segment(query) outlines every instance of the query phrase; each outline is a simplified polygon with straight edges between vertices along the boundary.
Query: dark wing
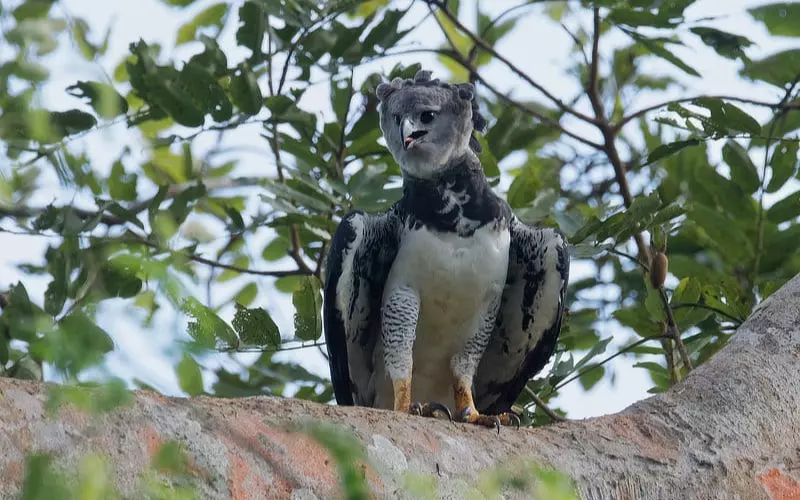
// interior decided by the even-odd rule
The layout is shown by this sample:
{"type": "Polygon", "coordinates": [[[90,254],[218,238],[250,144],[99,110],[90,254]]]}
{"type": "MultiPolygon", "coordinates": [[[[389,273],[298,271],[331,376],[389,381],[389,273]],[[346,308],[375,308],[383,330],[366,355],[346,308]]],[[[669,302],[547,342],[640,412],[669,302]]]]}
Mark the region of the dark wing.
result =
{"type": "Polygon", "coordinates": [[[338,405],[352,405],[371,406],[375,399],[373,353],[376,342],[380,335],[380,314],[383,290],[389,271],[397,253],[399,233],[397,220],[392,211],[377,215],[371,215],[361,211],[355,211],[347,214],[340,223],[332,240],[327,262],[323,302],[323,322],[334,392],[338,405]]]}
{"type": "Polygon", "coordinates": [[[543,368],[554,352],[560,330],[565,306],[570,263],[566,237],[555,228],[535,228],[526,225],[514,217],[510,225],[511,237],[507,280],[492,338],[480,362],[474,382],[476,406],[481,413],[498,414],[509,410],[528,381],[543,368]]]}

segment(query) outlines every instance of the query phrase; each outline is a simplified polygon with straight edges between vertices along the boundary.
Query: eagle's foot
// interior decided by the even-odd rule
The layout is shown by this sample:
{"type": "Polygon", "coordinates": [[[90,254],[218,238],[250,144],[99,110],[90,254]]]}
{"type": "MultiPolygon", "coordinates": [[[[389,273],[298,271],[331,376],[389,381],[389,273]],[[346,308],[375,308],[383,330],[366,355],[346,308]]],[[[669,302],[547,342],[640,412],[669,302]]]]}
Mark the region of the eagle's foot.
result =
{"type": "Polygon", "coordinates": [[[506,412],[496,415],[487,415],[481,414],[472,406],[468,406],[458,413],[457,417],[459,421],[497,429],[498,436],[501,426],[509,426],[514,425],[518,430],[520,426],[520,418],[514,413],[510,412],[506,412]]]}
{"type": "Polygon", "coordinates": [[[435,402],[424,403],[414,402],[409,405],[409,413],[413,415],[428,417],[436,417],[436,411],[447,416],[448,420],[452,422],[453,418],[451,412],[448,407],[442,404],[435,402]]]}

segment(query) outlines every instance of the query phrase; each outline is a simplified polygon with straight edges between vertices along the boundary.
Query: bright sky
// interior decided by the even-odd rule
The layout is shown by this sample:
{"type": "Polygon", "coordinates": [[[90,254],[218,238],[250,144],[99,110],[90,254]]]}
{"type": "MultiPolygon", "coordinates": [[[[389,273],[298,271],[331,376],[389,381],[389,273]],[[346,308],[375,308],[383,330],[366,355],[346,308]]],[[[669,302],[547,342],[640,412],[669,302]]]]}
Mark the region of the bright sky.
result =
{"type": "MultiPolygon", "coordinates": [[[[211,1],[203,0],[189,11],[173,10],[154,0],[116,0],[110,3],[93,0],[62,0],[59,4],[69,15],[84,18],[92,29],[92,39],[97,40],[112,26],[108,55],[99,63],[89,63],[76,57],[54,57],[49,64],[54,79],[43,89],[42,98],[49,108],[66,109],[79,103],[63,89],[78,80],[104,80],[128,49],[129,44],[141,38],[150,43],[161,43],[166,53],[182,59],[198,50],[198,44],[189,44],[173,52],[176,28],[211,1]]],[[[100,309],[100,325],[112,334],[117,346],[107,365],[108,371],[127,379],[138,378],[169,394],[181,394],[172,367],[178,351],[174,343],[176,335],[185,336],[186,318],[169,312],[157,313],[153,328],[143,331],[135,317],[140,313],[118,301],[109,301],[100,309]]],[[[528,15],[515,31],[495,48],[563,100],[578,92],[573,79],[562,74],[563,64],[573,42],[560,27],[545,17],[528,15]]],[[[781,97],[774,88],[741,80],[736,72],[740,65],[720,57],[691,36],[691,45],[673,51],[703,74],[702,78],[690,78],[658,60],[649,61],[646,68],[679,75],[689,88],[677,97],[707,93],[742,96],[769,101],[781,97]]],[[[613,378],[607,377],[586,394],[576,382],[564,389],[556,402],[574,417],[586,417],[615,412],[644,397],[651,383],[645,370],[632,368],[632,361],[617,361],[613,378]]],[[[688,19],[696,20],[710,16],[721,17],[712,26],[748,37],[757,44],[746,51],[754,59],[797,44],[797,40],[770,38],[762,26],[752,21],[745,9],[765,2],[749,0],[700,0],[685,11],[688,19]]],[[[0,290],[22,278],[34,298],[40,301],[48,281],[21,275],[13,266],[19,262],[42,261],[47,239],[0,233],[0,290]]],[[[226,157],[239,159],[242,166],[237,175],[273,173],[274,165],[264,140],[259,137],[259,125],[240,128],[225,141],[232,148],[244,146],[226,157]]],[[[117,125],[75,142],[74,148],[88,148],[97,170],[105,173],[125,143],[136,145],[124,125],[117,125]]],[[[290,297],[272,291],[272,279],[259,279],[257,304],[268,309],[286,338],[292,335],[292,309],[290,297]]],[[[539,97],[535,92],[524,89],[508,70],[496,63],[484,75],[502,90],[513,90],[514,97],[539,97]]],[[[417,55],[386,59],[357,70],[356,81],[379,68],[388,69],[401,59],[407,64],[419,61],[439,74],[447,74],[431,56],[417,55]]],[[[326,361],[313,348],[281,354],[284,358],[300,361],[311,371],[328,377],[326,361]]],[[[305,109],[330,117],[326,85],[318,85],[306,94],[303,103],[305,109]]],[[[35,201],[43,205],[55,199],[64,202],[75,201],[90,208],[91,200],[60,192],[55,177],[49,174],[45,185],[54,188],[35,201]]],[[[438,46],[442,39],[437,27],[430,20],[410,38],[426,47],[438,46]]],[[[247,278],[214,287],[212,296],[217,304],[253,279],[247,278]]],[[[234,48],[235,23],[230,24],[220,45],[233,61],[247,52],[234,48]]],[[[495,14],[520,1],[482,1],[482,7],[495,14]]],[[[259,254],[269,235],[265,232],[252,240],[248,247],[253,254],[259,254]]],[[[427,14],[424,5],[415,5],[407,22],[409,26],[427,14]]],[[[663,96],[639,95],[637,107],[664,100],[663,96]]],[[[207,133],[195,146],[202,151],[208,149],[215,135],[207,133]]],[[[577,265],[572,268],[573,279],[578,279],[589,270],[577,265]]],[[[462,0],[462,12],[474,12],[474,1],[462,0]]],[[[275,263],[274,269],[291,268],[291,261],[275,263]]],[[[225,236],[217,224],[208,227],[218,237],[225,236]]],[[[747,108],[762,120],[765,110],[747,108]]],[[[617,341],[624,342],[629,336],[617,330],[617,341]]],[[[595,131],[574,127],[591,138],[595,131]]],[[[133,148],[135,158],[143,157],[139,146],[133,148]]],[[[406,8],[410,1],[395,2],[397,8],[406,8]]],[[[229,309],[222,316],[230,321],[233,313],[229,309]]],[[[192,291],[203,299],[205,295],[200,288],[192,291]]],[[[255,355],[241,355],[242,360],[254,359],[255,355]]],[[[211,368],[218,366],[211,361],[204,364],[211,368]]],[[[140,189],[140,197],[152,194],[140,189]]],[[[250,203],[258,203],[258,196],[253,196],[250,203]]],[[[602,331],[604,337],[615,332],[602,331]]],[[[623,37],[613,35],[617,43],[623,37]]]]}

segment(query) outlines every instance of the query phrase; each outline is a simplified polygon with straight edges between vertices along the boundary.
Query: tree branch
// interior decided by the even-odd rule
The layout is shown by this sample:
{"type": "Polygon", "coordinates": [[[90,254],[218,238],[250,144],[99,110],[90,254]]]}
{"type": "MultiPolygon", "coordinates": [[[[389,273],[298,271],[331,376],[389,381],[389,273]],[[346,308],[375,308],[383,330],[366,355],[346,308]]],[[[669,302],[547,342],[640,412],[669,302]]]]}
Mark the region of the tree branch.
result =
{"type": "Polygon", "coordinates": [[[800,110],[800,102],[789,103],[782,101],[774,103],[733,96],[717,95],[700,95],[692,97],[680,98],[666,101],[640,109],[624,117],[617,123],[613,125],[612,130],[616,133],[629,122],[648,113],[665,107],[670,104],[692,102],[701,98],[726,100],[746,104],[790,111],[791,110],[800,110]]]}
{"type": "MultiPolygon", "coordinates": [[[[510,498],[548,499],[542,490],[512,491],[513,485],[529,486],[543,467],[551,483],[556,473],[564,474],[582,499],[603,500],[628,498],[787,499],[800,495],[796,455],[800,443],[800,274],[766,299],[713,357],[668,391],[637,402],[618,413],[529,429],[503,428],[500,437],[490,430],[468,424],[359,407],[339,407],[287,398],[257,396],[244,398],[168,397],[146,390],[131,391],[127,403],[108,413],[91,415],[68,403],[48,412],[48,395],[59,390],[59,385],[0,378],[0,415],[16,415],[20,418],[0,420],[0,433],[6,445],[0,456],[0,498],[20,498],[25,478],[26,454],[38,452],[51,453],[67,475],[77,474],[84,455],[99,453],[113,472],[108,478],[124,498],[139,498],[137,487],[153,470],[148,468],[163,443],[175,444],[186,453],[191,473],[181,475],[182,486],[196,489],[197,498],[286,498],[290,497],[345,498],[343,467],[355,463],[358,474],[346,476],[349,484],[361,481],[369,498],[410,497],[409,485],[428,487],[431,498],[467,498],[478,495],[481,485],[495,485],[510,498]],[[323,441],[337,446],[333,452],[323,441]]],[[[88,397],[103,388],[84,388],[88,397]]]]}
{"type": "MultiPolygon", "coordinates": [[[[73,213],[82,219],[89,219],[99,216],[102,224],[109,226],[121,225],[127,223],[125,219],[106,212],[101,215],[100,211],[84,209],[66,205],[54,208],[59,210],[69,206],[73,213]]],[[[205,182],[206,190],[211,191],[256,185],[263,180],[256,177],[243,177],[230,179],[226,178],[205,182]]],[[[21,218],[38,217],[49,207],[6,207],[0,206],[0,219],[8,217],[21,218]]],[[[124,208],[133,215],[137,215],[149,208],[155,197],[132,203],[124,208]]],[[[169,186],[165,197],[165,201],[175,197],[196,184],[195,182],[182,183],[169,186]]]]}
{"type": "Polygon", "coordinates": [[[429,4],[436,5],[449,21],[472,40],[477,45],[483,50],[487,52],[507,66],[513,72],[531,86],[540,92],[555,104],[559,109],[589,123],[598,124],[596,119],[577,111],[573,108],[567,105],[562,101],[537,82],[536,82],[504,56],[496,51],[491,45],[465,27],[454,14],[451,13],[444,2],[440,0],[424,0],[429,4]]]}

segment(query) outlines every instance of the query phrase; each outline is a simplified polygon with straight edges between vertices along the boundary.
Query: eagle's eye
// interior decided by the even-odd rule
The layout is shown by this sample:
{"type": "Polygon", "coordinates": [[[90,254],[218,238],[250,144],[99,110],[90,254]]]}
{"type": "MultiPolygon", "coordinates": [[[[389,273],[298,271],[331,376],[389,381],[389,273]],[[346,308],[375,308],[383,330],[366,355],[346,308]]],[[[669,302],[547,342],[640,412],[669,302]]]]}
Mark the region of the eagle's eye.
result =
{"type": "Polygon", "coordinates": [[[394,120],[397,125],[399,125],[401,121],[401,119],[400,115],[395,114],[394,116],[394,120]]]}
{"type": "Polygon", "coordinates": [[[422,123],[424,124],[428,124],[432,122],[435,116],[433,112],[431,111],[425,111],[421,113],[420,118],[422,123]]]}

